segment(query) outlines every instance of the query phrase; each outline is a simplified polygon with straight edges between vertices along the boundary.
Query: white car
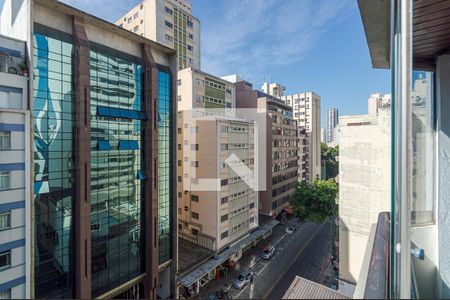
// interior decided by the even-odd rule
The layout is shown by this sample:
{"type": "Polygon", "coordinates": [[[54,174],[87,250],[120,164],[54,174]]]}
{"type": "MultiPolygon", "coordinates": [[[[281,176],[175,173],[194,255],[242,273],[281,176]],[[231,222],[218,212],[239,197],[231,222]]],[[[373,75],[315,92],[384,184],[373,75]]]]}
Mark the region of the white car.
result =
{"type": "Polygon", "coordinates": [[[290,234],[294,233],[295,229],[294,227],[286,227],[286,233],[290,234]]]}
{"type": "Polygon", "coordinates": [[[253,282],[254,276],[253,272],[249,271],[245,271],[247,272],[242,272],[234,282],[233,285],[235,288],[240,289],[244,288],[246,285],[253,282]]]}
{"type": "Polygon", "coordinates": [[[262,255],[262,259],[266,260],[270,260],[274,255],[275,253],[275,249],[273,246],[264,250],[262,255]]]}

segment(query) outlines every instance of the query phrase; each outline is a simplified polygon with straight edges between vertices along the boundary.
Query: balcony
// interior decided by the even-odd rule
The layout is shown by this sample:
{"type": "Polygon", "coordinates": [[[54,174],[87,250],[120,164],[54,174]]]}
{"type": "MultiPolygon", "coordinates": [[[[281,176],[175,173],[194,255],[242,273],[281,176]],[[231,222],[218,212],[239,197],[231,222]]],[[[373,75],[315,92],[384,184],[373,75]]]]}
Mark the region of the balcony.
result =
{"type": "Polygon", "coordinates": [[[28,76],[28,68],[25,57],[18,51],[13,50],[0,47],[0,72],[12,74],[17,75],[28,76]]]}

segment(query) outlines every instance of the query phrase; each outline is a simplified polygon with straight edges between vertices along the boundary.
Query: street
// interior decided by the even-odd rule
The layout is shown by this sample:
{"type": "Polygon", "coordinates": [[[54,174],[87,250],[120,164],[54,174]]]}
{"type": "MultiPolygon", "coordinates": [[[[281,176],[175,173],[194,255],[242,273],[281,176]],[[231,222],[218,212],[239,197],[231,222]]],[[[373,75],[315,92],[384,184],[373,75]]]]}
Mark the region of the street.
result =
{"type": "Polygon", "coordinates": [[[330,228],[328,223],[321,224],[309,223],[299,223],[294,219],[289,221],[289,226],[295,226],[295,231],[291,235],[285,232],[286,225],[278,225],[274,230],[268,240],[263,241],[247,253],[241,259],[228,274],[228,276],[215,281],[204,288],[199,295],[203,298],[207,298],[210,293],[218,290],[223,289],[229,292],[233,298],[251,299],[270,298],[281,298],[296,275],[302,276],[309,279],[322,283],[322,277],[326,278],[325,271],[329,264],[331,252],[330,228]],[[256,276],[253,282],[240,290],[232,287],[232,283],[236,279],[240,272],[247,270],[251,270],[256,276]],[[272,245],[277,249],[273,258],[267,262],[261,258],[262,251],[266,245],[272,245]]]}

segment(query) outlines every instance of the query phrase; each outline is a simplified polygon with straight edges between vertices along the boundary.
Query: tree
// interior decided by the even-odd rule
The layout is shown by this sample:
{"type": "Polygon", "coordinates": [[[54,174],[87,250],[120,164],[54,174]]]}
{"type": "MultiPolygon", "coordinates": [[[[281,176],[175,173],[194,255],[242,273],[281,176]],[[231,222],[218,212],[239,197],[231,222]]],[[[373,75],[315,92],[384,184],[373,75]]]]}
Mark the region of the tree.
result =
{"type": "Polygon", "coordinates": [[[322,164],[325,168],[325,174],[323,174],[323,178],[326,179],[335,178],[337,175],[339,171],[339,166],[337,161],[336,158],[339,154],[339,146],[334,147],[328,147],[326,144],[322,143],[321,146],[321,154],[322,164]]]}
{"type": "Polygon", "coordinates": [[[335,216],[337,213],[337,206],[335,201],[338,191],[337,183],[332,179],[324,180],[317,179],[313,184],[303,181],[297,185],[296,191],[294,192],[289,201],[293,208],[294,214],[302,220],[310,221],[320,223],[324,222],[329,216],[335,216]]]}

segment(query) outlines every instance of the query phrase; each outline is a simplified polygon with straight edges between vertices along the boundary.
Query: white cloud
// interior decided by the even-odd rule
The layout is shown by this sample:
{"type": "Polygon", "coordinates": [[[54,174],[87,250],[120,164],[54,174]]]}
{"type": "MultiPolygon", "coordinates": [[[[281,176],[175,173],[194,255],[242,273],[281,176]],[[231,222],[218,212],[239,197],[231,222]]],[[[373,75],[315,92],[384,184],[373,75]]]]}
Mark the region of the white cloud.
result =
{"type": "Polygon", "coordinates": [[[222,3],[221,11],[224,17],[215,21],[211,26],[202,24],[202,68],[209,72],[219,75],[231,73],[237,73],[245,75],[250,80],[258,81],[264,76],[265,72],[269,72],[304,59],[317,45],[320,40],[331,26],[344,19],[349,15],[351,6],[350,0],[227,0],[222,3]]]}

